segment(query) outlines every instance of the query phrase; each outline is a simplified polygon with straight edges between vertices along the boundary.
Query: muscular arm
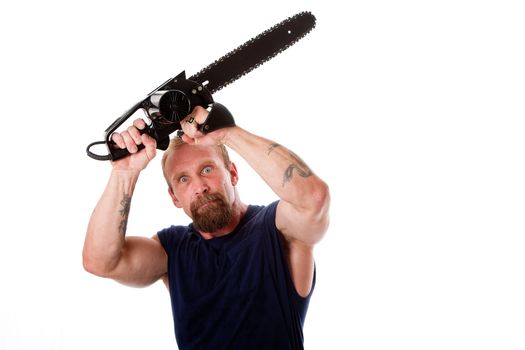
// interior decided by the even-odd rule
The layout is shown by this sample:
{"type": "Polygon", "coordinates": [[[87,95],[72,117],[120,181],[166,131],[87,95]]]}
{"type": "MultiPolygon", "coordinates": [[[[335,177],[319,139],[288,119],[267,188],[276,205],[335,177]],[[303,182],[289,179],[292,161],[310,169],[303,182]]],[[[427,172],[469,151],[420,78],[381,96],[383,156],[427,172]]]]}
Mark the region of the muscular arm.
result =
{"type": "MultiPolygon", "coordinates": [[[[83,265],[87,271],[96,275],[113,279],[124,284],[137,287],[149,285],[161,278],[167,271],[167,258],[165,252],[157,238],[151,239],[143,237],[126,237],[126,232],[131,200],[140,172],[155,155],[155,142],[145,136],[141,136],[147,148],[126,158],[113,163],[113,169],[107,185],[91,216],[88,226],[83,251],[83,265]]],[[[124,147],[132,148],[128,145],[131,141],[129,135],[123,133],[127,140],[127,144],[124,144],[123,138],[118,140],[124,147]]],[[[135,147],[134,152],[138,152],[135,147]]]]}
{"type": "Polygon", "coordinates": [[[321,240],[327,229],[328,223],[329,193],[327,185],[319,178],[311,170],[297,155],[288,149],[276,143],[236,127],[231,128],[225,139],[225,144],[241,155],[255,170],[281,199],[277,211],[276,224],[280,231],[290,240],[296,240],[307,246],[312,246],[321,240]]]}

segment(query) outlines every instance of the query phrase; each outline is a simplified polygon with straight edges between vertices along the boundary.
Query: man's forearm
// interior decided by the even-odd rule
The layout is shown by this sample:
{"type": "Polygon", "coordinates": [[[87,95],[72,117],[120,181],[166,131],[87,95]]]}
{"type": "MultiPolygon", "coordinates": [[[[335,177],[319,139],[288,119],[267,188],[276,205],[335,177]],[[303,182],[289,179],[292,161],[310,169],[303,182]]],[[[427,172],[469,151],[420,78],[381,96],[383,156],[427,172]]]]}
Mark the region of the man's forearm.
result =
{"type": "Polygon", "coordinates": [[[312,198],[319,189],[325,186],[323,182],[316,176],[313,173],[306,163],[298,156],[287,148],[267,139],[250,133],[236,126],[230,130],[225,140],[225,144],[244,158],[250,165],[263,179],[281,199],[290,203],[299,208],[307,209],[311,209],[315,204],[312,198]]]}
{"type": "Polygon", "coordinates": [[[105,275],[117,265],[121,255],[124,243],[132,195],[140,172],[123,171],[113,170],[105,190],[95,208],[89,222],[83,252],[83,260],[85,269],[92,273],[99,275],[105,275]]]}

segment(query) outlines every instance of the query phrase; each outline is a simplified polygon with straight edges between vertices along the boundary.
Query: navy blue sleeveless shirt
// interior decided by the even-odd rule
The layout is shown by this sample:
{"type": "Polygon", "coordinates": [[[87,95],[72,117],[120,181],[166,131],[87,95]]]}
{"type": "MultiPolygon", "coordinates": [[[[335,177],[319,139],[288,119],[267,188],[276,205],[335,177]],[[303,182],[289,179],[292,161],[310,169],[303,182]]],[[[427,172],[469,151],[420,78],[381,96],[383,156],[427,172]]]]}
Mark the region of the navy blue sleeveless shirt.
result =
{"type": "MultiPolygon", "coordinates": [[[[159,232],[158,236],[168,256],[168,277],[176,339],[180,350],[197,349],[251,349],[303,349],[303,324],[312,292],[305,298],[298,295],[291,278],[284,249],[283,238],[274,224],[277,201],[267,206],[250,206],[236,229],[230,234],[205,241],[192,226],[172,226],[159,232]]],[[[312,289],[315,283],[315,274],[312,289]]]]}

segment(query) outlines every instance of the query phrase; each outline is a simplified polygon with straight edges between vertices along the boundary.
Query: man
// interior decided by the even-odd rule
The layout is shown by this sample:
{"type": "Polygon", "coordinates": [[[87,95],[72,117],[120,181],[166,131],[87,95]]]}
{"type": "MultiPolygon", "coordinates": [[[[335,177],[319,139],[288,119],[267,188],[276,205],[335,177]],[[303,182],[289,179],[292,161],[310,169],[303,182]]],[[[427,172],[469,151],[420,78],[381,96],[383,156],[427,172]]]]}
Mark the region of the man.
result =
{"type": "Polygon", "coordinates": [[[125,132],[113,134],[113,139],[120,148],[127,148],[131,155],[112,163],[112,170],[108,184],[90,219],[83,251],[83,261],[86,271],[132,286],[147,286],[163,278],[170,292],[177,341],[180,349],[303,349],[302,327],[315,280],[313,246],[323,238],[328,226],[329,192],[326,184],[314,174],[300,158],[286,148],[236,126],[219,129],[205,135],[197,129],[208,117],[208,111],[197,106],[181,123],[183,137],[173,139],[162,161],[169,194],[175,206],[182,209],[193,221],[189,226],[173,226],[160,231],[152,238],[125,236],[130,203],[139,174],[156,155],[156,140],[138,131],[146,126],[143,120],[137,120],[125,132]],[[239,177],[236,167],[229,159],[224,145],[234,150],[246,160],[281,199],[267,206],[246,205],[240,199],[236,187],[239,177]],[[139,151],[139,144],[146,146],[139,151]]]}

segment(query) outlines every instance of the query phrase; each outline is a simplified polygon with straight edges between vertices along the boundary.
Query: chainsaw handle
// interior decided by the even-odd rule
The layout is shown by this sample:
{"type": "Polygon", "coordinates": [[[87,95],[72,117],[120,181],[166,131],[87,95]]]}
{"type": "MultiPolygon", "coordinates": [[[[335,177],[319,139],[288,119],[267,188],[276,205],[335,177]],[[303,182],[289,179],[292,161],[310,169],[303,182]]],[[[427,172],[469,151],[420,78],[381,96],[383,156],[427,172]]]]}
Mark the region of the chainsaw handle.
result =
{"type": "MultiPolygon", "coordinates": [[[[86,151],[89,157],[98,160],[110,160],[114,161],[124,157],[130,154],[128,150],[119,148],[114,141],[110,140],[115,129],[123,123],[134,111],[132,113],[128,112],[122,117],[116,120],[106,131],[106,141],[93,142],[88,146],[86,151]],[[108,148],[109,152],[107,155],[97,155],[90,151],[91,147],[98,144],[106,144],[108,148]]],[[[205,134],[209,133],[222,128],[234,126],[236,125],[232,114],[224,105],[214,102],[208,115],[203,124],[199,125],[198,130],[205,134]]],[[[149,126],[144,129],[139,129],[140,134],[146,133],[157,140],[157,149],[166,150],[170,142],[169,135],[159,140],[154,128],[149,126]]],[[[137,145],[138,150],[144,149],[144,145],[137,145]]],[[[141,106],[137,103],[135,111],[141,106]]],[[[182,136],[182,132],[178,134],[182,136]]]]}
{"type": "MultiPolygon", "coordinates": [[[[88,145],[86,151],[88,156],[96,160],[104,161],[107,160],[115,161],[129,155],[130,153],[126,148],[122,149],[118,147],[114,141],[110,140],[111,141],[97,141],[92,143],[88,145]],[[106,155],[102,155],[96,154],[91,151],[91,148],[96,145],[100,145],[102,144],[106,144],[110,152],[106,155]]],[[[137,145],[139,151],[145,147],[143,144],[137,145]]],[[[142,134],[146,132],[145,130],[138,130],[142,134]]]]}
{"type": "MultiPolygon", "coordinates": [[[[104,142],[110,147],[110,151],[108,155],[110,160],[115,161],[130,155],[129,151],[125,148],[123,149],[118,147],[114,141],[110,140],[111,141],[104,142]]],[[[149,135],[154,138],[157,142],[156,148],[162,150],[166,150],[168,146],[170,141],[169,137],[166,137],[160,140],[153,134],[154,130],[149,127],[144,128],[146,129],[139,129],[140,135],[145,133],[149,135]]],[[[138,151],[137,152],[145,148],[144,144],[137,144],[138,151]]]]}

